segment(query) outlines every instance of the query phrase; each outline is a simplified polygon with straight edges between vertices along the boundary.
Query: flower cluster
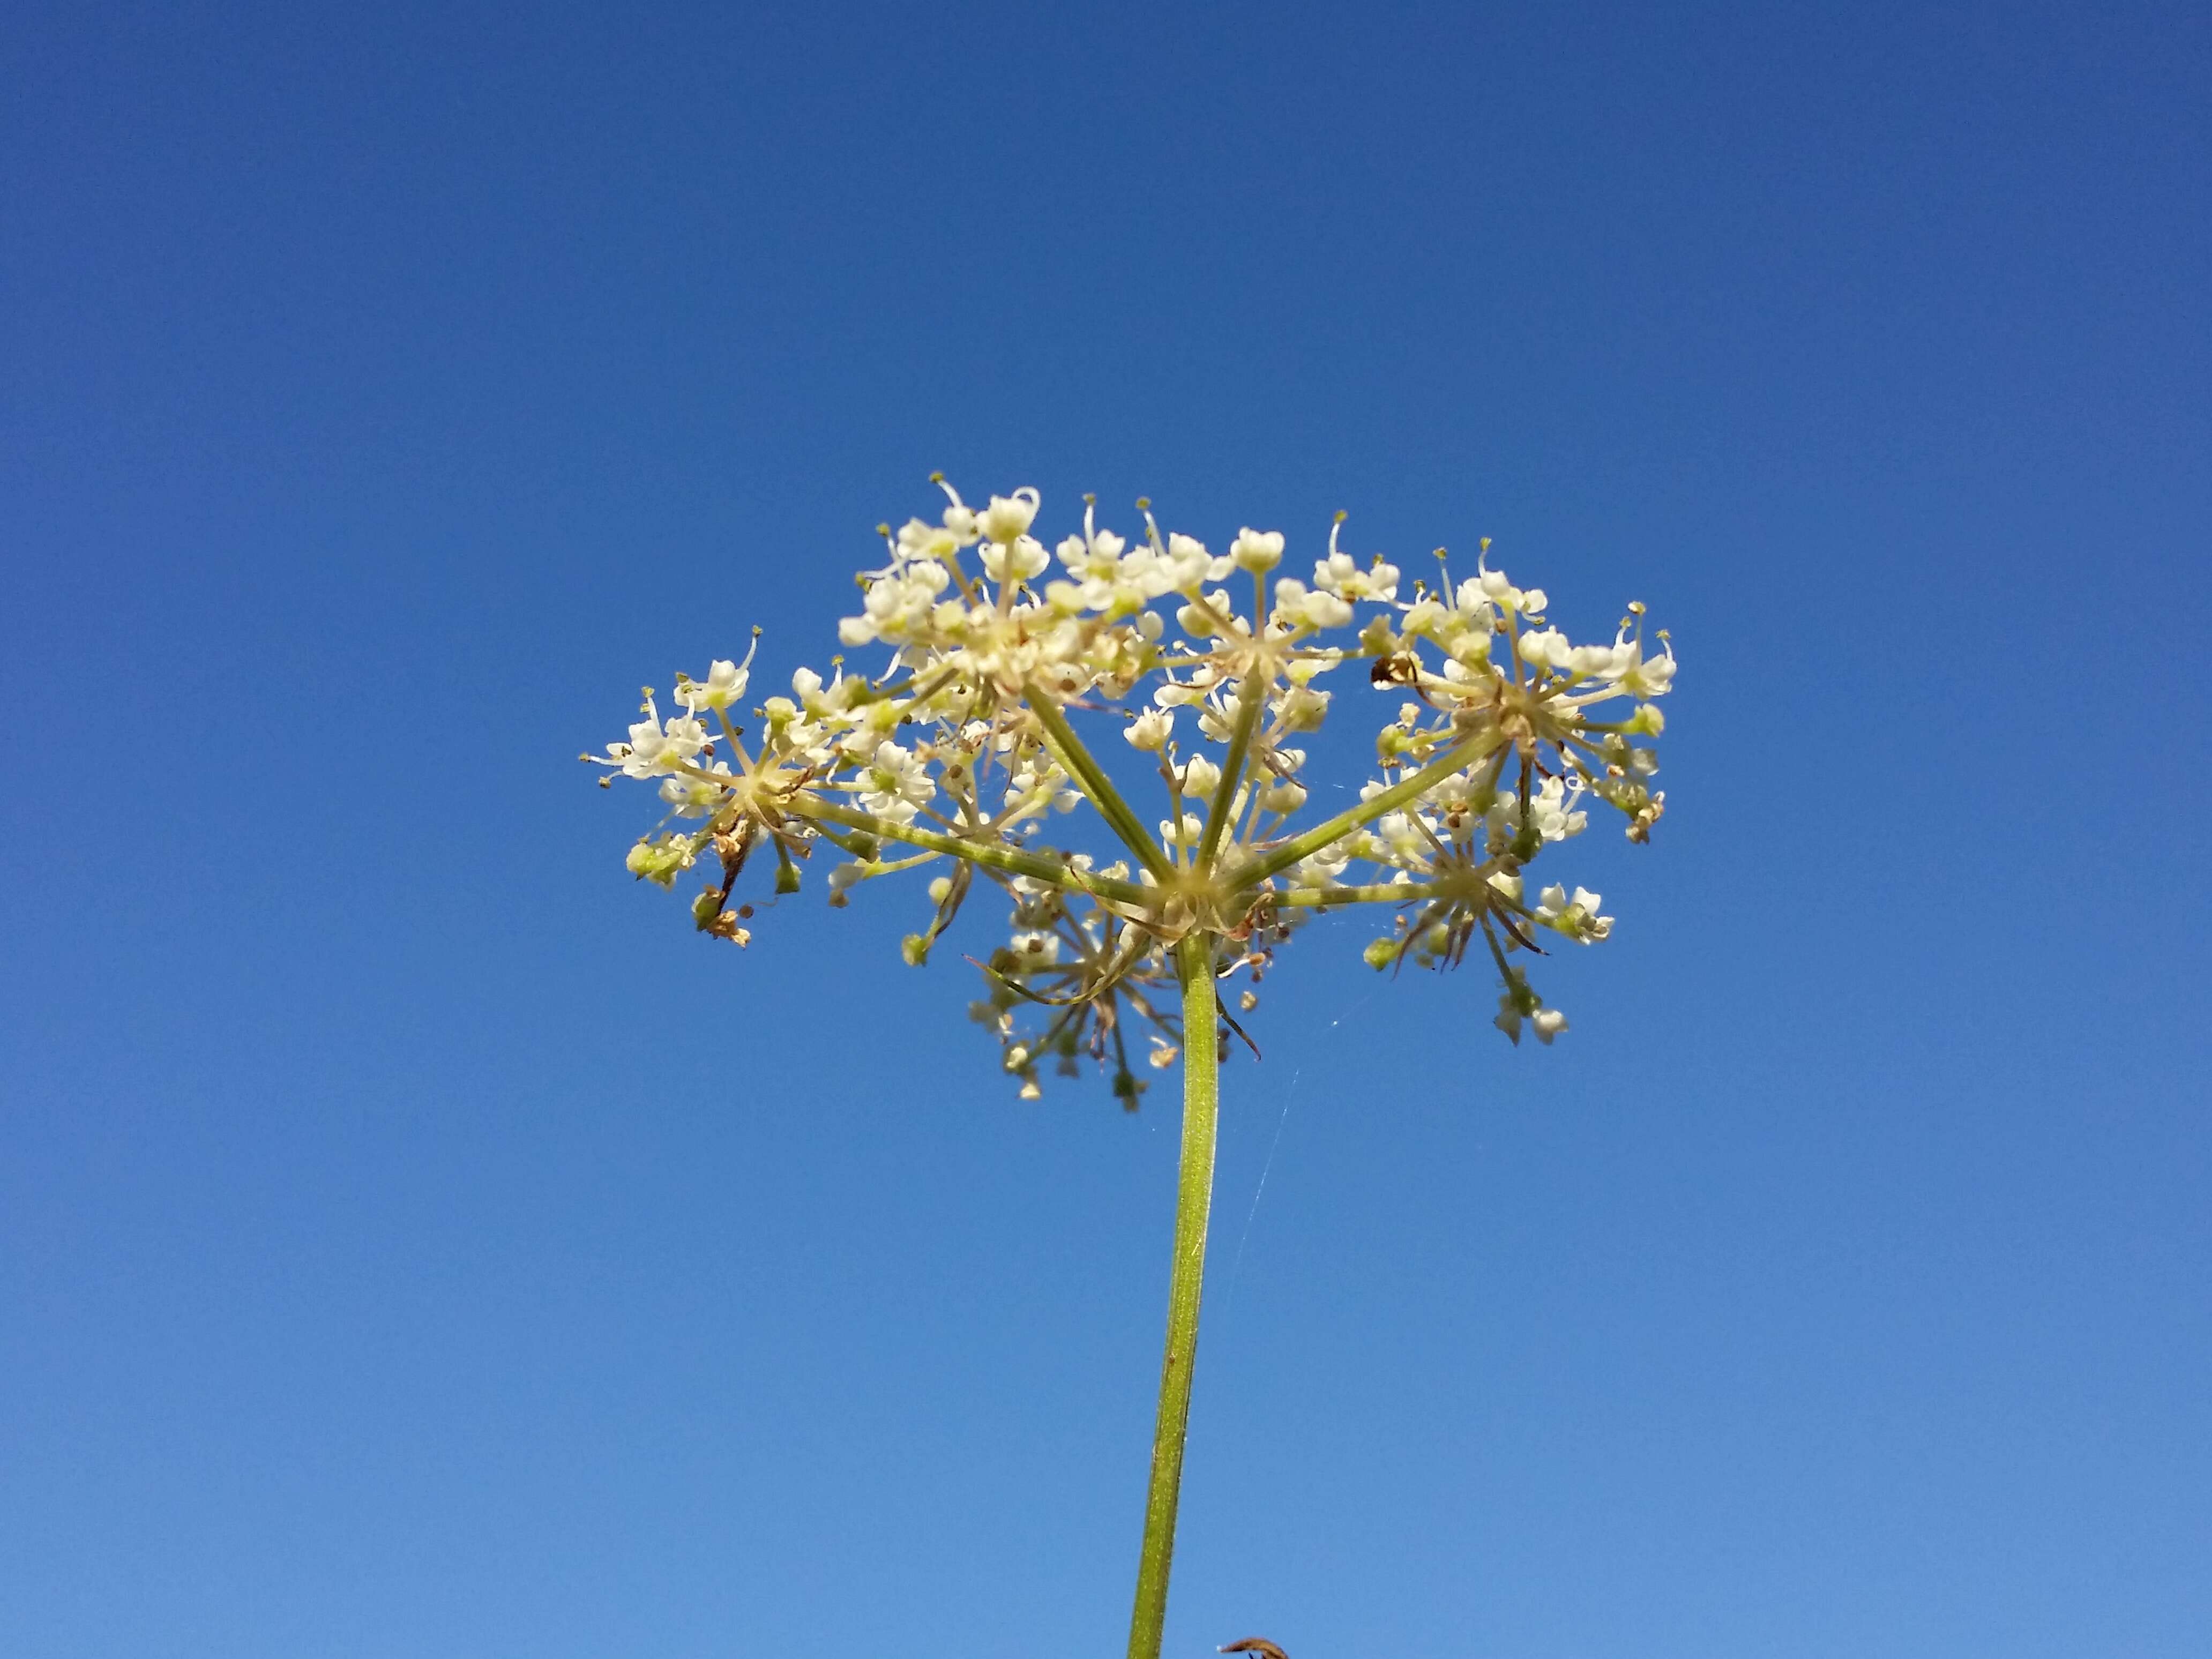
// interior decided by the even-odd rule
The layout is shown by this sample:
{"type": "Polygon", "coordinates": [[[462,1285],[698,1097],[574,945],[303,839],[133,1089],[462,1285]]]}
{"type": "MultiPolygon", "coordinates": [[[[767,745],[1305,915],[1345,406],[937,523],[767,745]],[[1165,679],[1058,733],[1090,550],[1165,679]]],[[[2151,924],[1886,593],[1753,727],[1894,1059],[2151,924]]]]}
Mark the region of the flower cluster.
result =
{"type": "Polygon", "coordinates": [[[1576,643],[1549,620],[1547,596],[1490,567],[1486,540],[1472,574],[1407,582],[1396,565],[1340,550],[1341,514],[1308,579],[1284,572],[1285,537],[1245,528],[1218,556],[1197,538],[1162,532],[1143,501],[1139,538],[1102,527],[1088,500],[1080,530],[1049,549],[1034,535],[1040,496],[1024,489],[973,509],[939,478],[949,503],[936,519],[880,528],[886,562],[861,575],[861,610],[840,625],[842,645],[883,653],[873,671],[802,669],[738,724],[752,654],[678,680],[665,719],[649,690],[628,738],[590,759],[614,775],[656,781],[669,816],[628,855],[633,873],[667,887],[696,867],[707,876],[692,910],[700,930],[744,945],[755,909],[734,893],[748,860],[772,855],[777,895],[797,890],[802,866],[821,856],[833,905],[862,881],[926,869],[933,913],[903,951],[921,964],[981,877],[1010,900],[1010,940],[980,963],[986,991],[971,1012],[999,1037],[1005,1066],[1034,1097],[1044,1064],[1073,1073],[1084,1054],[1111,1065],[1117,1096],[1135,1105],[1140,1063],[1171,1064],[1183,1037],[1171,1000],[1171,946],[1195,933],[1211,939],[1218,975],[1261,975],[1300,921],[1342,906],[1378,904],[1396,919],[1364,953],[1376,968],[1455,966],[1480,939],[1501,979],[1498,1029],[1550,1043],[1567,1024],[1531,989],[1522,963],[1542,935],[1589,945],[1612,931],[1597,893],[1556,883],[1532,889],[1528,867],[1547,848],[1582,833],[1593,805],[1618,810],[1632,841],[1644,842],[1664,810],[1652,747],[1675,665],[1663,630],[1647,644],[1641,605],[1631,605],[1610,643],[1576,643]],[[1348,664],[1395,708],[1376,736],[1376,770],[1346,810],[1307,825],[1309,737],[1327,720],[1348,664]],[[1114,838],[1109,861],[1043,839],[1054,818],[1087,805],[1114,838]],[[1139,815],[1113,775],[1139,766],[1157,775],[1159,808],[1139,815]],[[1086,745],[1070,715],[1115,723],[1121,744],[1086,745]]]}

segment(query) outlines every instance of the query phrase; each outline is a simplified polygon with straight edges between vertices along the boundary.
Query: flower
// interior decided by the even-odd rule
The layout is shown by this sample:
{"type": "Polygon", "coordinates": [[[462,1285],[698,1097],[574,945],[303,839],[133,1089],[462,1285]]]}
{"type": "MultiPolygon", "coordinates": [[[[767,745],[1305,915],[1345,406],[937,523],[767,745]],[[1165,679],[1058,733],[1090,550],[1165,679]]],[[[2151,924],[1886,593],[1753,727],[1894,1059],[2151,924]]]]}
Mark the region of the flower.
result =
{"type": "Polygon", "coordinates": [[[1613,919],[1596,915],[1601,901],[1599,895],[1577,885],[1571,899],[1563,885],[1554,884],[1542,890],[1534,916],[1540,923],[1585,945],[1607,938],[1611,931],[1613,919]]]}
{"type": "Polygon", "coordinates": [[[1123,736],[1130,744],[1139,750],[1156,752],[1163,749],[1172,734],[1174,713],[1169,709],[1152,709],[1142,713],[1124,729],[1123,736]]]}
{"type": "Polygon", "coordinates": [[[986,573],[993,580],[1022,582],[1042,573],[1050,564],[1050,556],[1041,544],[1026,535],[986,542],[979,556],[986,573]]]}
{"type": "Polygon", "coordinates": [[[936,782],[925,759],[887,740],[876,745],[870,766],[861,774],[856,798],[864,809],[896,824],[912,823],[918,809],[927,803],[936,793],[936,782]]]}
{"type": "Polygon", "coordinates": [[[706,681],[697,683],[679,673],[674,695],[677,701],[696,716],[702,708],[725,709],[744,695],[748,684],[750,666],[758,642],[758,630],[742,663],[721,659],[713,661],[706,681]]]}
{"type": "Polygon", "coordinates": [[[629,727],[629,741],[607,744],[608,763],[617,765],[624,775],[637,778],[659,776],[672,772],[699,752],[709,741],[704,727],[694,718],[671,716],[663,727],[651,691],[647,691],[641,709],[647,718],[629,727]]]}
{"type": "Polygon", "coordinates": [[[1312,631],[1344,627],[1352,619],[1352,607],[1346,599],[1329,591],[1310,591],[1295,578],[1279,578],[1274,585],[1274,617],[1278,625],[1295,631],[1312,631]]]}
{"type": "Polygon", "coordinates": [[[1027,532],[1040,507],[1040,493],[1030,487],[1014,490],[1011,496],[992,496],[987,507],[975,517],[975,528],[988,542],[1010,544],[1027,532]]]}
{"type": "Polygon", "coordinates": [[[659,790],[662,799],[672,805],[678,817],[699,817],[710,812],[725,799],[738,781],[726,762],[717,760],[704,776],[675,775],[665,777],[659,790]]]}
{"type": "Polygon", "coordinates": [[[1285,540],[1280,532],[1260,532],[1245,526],[1231,544],[1229,557],[1237,567],[1255,572],[1266,572],[1281,561],[1285,540]]]}
{"type": "Polygon", "coordinates": [[[1364,571],[1352,556],[1338,550],[1337,542],[1345,515],[1340,514],[1331,530],[1328,556],[1315,563],[1314,586],[1346,600],[1392,601],[1395,599],[1401,573],[1396,566],[1384,562],[1378,553],[1364,571]]]}

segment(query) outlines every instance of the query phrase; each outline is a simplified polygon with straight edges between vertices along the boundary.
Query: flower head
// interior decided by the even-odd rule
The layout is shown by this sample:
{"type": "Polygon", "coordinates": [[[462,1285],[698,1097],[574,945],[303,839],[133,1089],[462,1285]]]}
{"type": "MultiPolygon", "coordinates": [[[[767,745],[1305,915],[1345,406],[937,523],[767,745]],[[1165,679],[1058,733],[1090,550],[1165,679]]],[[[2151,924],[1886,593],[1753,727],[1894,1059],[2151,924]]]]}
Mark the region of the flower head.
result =
{"type": "Polygon", "coordinates": [[[1499,974],[1498,1030],[1551,1044],[1569,1025],[1529,985],[1525,965],[1547,934],[1589,946],[1609,937],[1614,922],[1588,887],[1527,876],[1534,861],[1578,836],[1600,805],[1621,812],[1631,840],[1646,841],[1664,810],[1653,747],[1676,664],[1664,633],[1647,645],[1639,604],[1608,640],[1577,639],[1548,617],[1549,596],[1490,567],[1486,541],[1473,575],[1407,583],[1398,564],[1340,548],[1341,514],[1305,580],[1284,573],[1285,534],[1243,528],[1218,557],[1198,538],[1160,528],[1146,502],[1133,534],[1100,525],[1095,505],[1048,551],[1034,488],[992,495],[976,510],[941,479],[946,506],[882,532],[889,562],[861,574],[860,607],[837,629],[842,644],[875,659],[793,672],[790,692],[742,711],[754,652],[677,681],[678,713],[663,721],[649,692],[628,737],[595,758],[609,775],[656,780],[671,818],[695,826],[648,836],[629,855],[634,873],[665,886],[696,868],[710,872],[692,910],[701,932],[745,943],[753,911],[733,890],[750,863],[773,861],[775,894],[799,888],[804,866],[825,863],[832,903],[875,878],[921,871],[929,920],[901,949],[919,965],[979,884],[998,886],[1011,906],[1007,942],[980,958],[986,993],[970,1012],[999,1038],[1002,1064],[1026,1097],[1086,1059],[1107,1065],[1125,1106],[1143,1093],[1139,1060],[1172,1060],[1186,1040],[1170,997],[1177,941],[1208,938],[1220,972],[1260,978],[1305,918],[1345,906],[1380,904],[1394,923],[1364,953],[1376,968],[1455,967],[1472,951],[1499,974]],[[1375,774],[1354,787],[1316,788],[1304,739],[1358,692],[1352,665],[1379,696],[1375,774]],[[1056,847],[1042,837],[1087,804],[1094,845],[1056,847]],[[1079,728],[1103,718],[1125,739],[1092,751],[1079,728]]]}

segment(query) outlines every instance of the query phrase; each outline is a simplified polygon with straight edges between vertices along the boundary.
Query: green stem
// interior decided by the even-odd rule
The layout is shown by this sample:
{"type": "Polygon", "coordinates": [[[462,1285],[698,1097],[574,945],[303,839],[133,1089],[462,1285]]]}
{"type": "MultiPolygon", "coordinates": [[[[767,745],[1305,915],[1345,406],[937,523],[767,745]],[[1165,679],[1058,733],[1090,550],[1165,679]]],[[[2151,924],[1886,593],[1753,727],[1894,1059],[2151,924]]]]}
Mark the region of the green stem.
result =
{"type": "Polygon", "coordinates": [[[1024,697],[1045,729],[1057,757],[1123,842],[1164,884],[1172,883],[1176,872],[1160,848],[1147,833],[1051,697],[1037,685],[1026,686],[1024,697]]]}
{"type": "Polygon", "coordinates": [[[1121,904],[1149,908],[1157,902],[1157,893],[1140,885],[1091,874],[1054,856],[970,841],[907,825],[899,825],[811,793],[798,793],[779,804],[798,816],[833,823],[1036,879],[1121,904]]]}
{"type": "Polygon", "coordinates": [[[1327,908],[1355,903],[1409,904],[1460,895],[1462,889],[1449,883],[1390,884],[1336,887],[1291,889],[1273,895],[1273,903],[1283,908],[1327,908]]]}
{"type": "Polygon", "coordinates": [[[1178,941],[1176,958],[1182,998],[1184,1106],[1168,1322],[1139,1574],[1128,1649],[1129,1659],[1158,1659],[1161,1651],[1195,1351],[1214,1163],[1218,1103],[1216,1001],[1211,936],[1194,933],[1178,941]]]}
{"type": "Polygon", "coordinates": [[[1229,747],[1204,829],[1195,865],[1200,870],[1211,872],[1243,773],[1252,737],[1266,701],[1267,687],[1249,675],[1240,684],[1242,697],[1229,747]]]}
{"type": "Polygon", "coordinates": [[[1504,740],[1504,734],[1494,726],[1479,732],[1453,747],[1445,755],[1370,799],[1267,852],[1233,872],[1232,884],[1236,890],[1249,890],[1275,873],[1329,845],[1347,833],[1394,810],[1494,750],[1504,740]]]}

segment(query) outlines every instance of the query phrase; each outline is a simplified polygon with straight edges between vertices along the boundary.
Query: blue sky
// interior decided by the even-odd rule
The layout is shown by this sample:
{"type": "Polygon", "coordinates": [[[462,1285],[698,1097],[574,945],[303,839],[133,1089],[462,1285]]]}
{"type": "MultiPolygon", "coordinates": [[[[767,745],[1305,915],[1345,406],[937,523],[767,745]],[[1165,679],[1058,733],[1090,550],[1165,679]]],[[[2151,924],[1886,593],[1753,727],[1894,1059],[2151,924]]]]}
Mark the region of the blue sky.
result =
{"type": "Polygon", "coordinates": [[[2205,1109],[2205,554],[2212,521],[2212,23],[2191,6],[738,9],[386,6],[19,9],[0,52],[0,678],[15,750],[0,815],[0,1650],[41,1658],[1117,1652],[1134,1565],[1173,1187],[1173,1111],[1121,1115],[1096,1083],[1018,1103],[963,1012],[969,969],[898,966],[919,893],[785,902],[739,956],[620,868],[647,802],[593,790],[574,754],[620,734],[634,691],[766,635],[757,686],[824,659],[877,521],[928,509],[933,468],[976,493],[1036,484],[1056,534],[1086,489],[1222,543],[1245,522],[1401,556],[1485,536],[1583,633],[1644,599],[1680,647],[1656,844],[1577,848],[1620,929],[1547,978],[1576,1024],[1552,1051],[1499,1042],[1486,979],[1369,974],[1356,928],[1312,929],[1273,982],[1227,1089],[1213,1256],[1169,1651],[1259,1634],[1325,1656],[2201,1655],[2212,1631],[2212,1237],[2205,1109]]]}

